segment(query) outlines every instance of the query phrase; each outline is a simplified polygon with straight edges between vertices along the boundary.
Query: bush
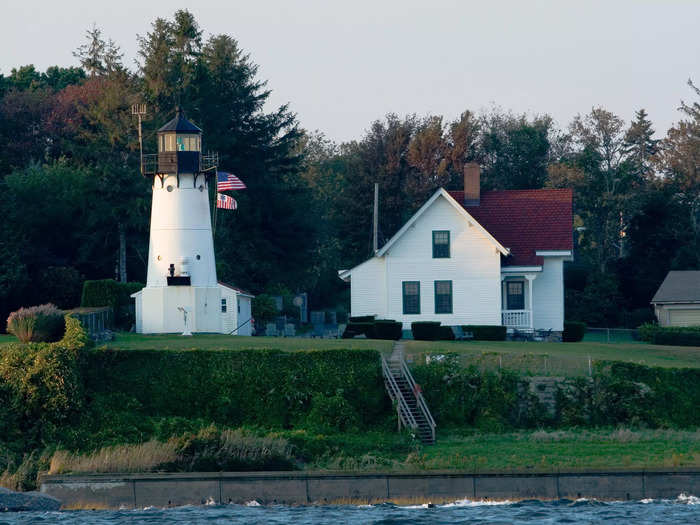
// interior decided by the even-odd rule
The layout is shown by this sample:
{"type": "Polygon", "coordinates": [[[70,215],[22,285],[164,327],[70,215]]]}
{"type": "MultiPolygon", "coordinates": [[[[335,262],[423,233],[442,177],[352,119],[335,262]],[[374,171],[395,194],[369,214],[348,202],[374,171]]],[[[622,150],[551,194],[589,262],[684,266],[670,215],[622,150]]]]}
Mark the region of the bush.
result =
{"type": "Polygon", "coordinates": [[[668,330],[664,328],[656,331],[653,337],[653,343],[660,345],[689,346],[700,346],[700,330],[668,330]]]}
{"type": "Polygon", "coordinates": [[[368,315],[364,316],[352,316],[349,318],[349,322],[352,323],[356,322],[359,323],[363,323],[372,322],[374,321],[376,316],[374,315],[368,315]]]}
{"type": "Polygon", "coordinates": [[[637,327],[637,331],[639,339],[646,342],[652,343],[654,339],[656,333],[660,327],[655,323],[645,323],[637,327]]]}
{"type": "Polygon", "coordinates": [[[373,338],[374,332],[374,322],[352,322],[348,323],[342,336],[344,338],[352,338],[359,335],[364,335],[368,338],[373,338]]]}
{"type": "Polygon", "coordinates": [[[27,308],[22,308],[10,314],[7,321],[7,331],[13,334],[21,341],[25,343],[30,342],[50,342],[59,340],[63,336],[65,324],[63,312],[57,308],[51,303],[27,308]]]}
{"type": "Polygon", "coordinates": [[[97,423],[113,429],[119,412],[128,412],[141,417],[198,417],[207,421],[234,427],[243,424],[258,425],[270,428],[291,428],[305,425],[316,394],[331,397],[341,390],[344,398],[355,411],[362,414],[362,425],[371,425],[383,420],[390,408],[384,389],[379,353],[371,350],[329,350],[284,352],[277,350],[244,350],[233,352],[201,350],[194,352],[187,350],[178,351],[146,350],[133,351],[96,349],[86,353],[86,363],[83,369],[86,387],[92,398],[102,398],[102,405],[91,411],[102,423],[97,423]],[[105,414],[103,406],[111,407],[112,413],[105,414]],[[158,381],[151,380],[157,375],[158,381]]]}
{"type": "Polygon", "coordinates": [[[564,321],[564,329],[563,333],[562,338],[564,342],[580,342],[583,338],[585,334],[586,328],[586,323],[582,322],[572,321],[564,321]]]}
{"type": "Polygon", "coordinates": [[[133,282],[131,283],[121,283],[108,278],[103,280],[88,280],[84,282],[81,303],[81,307],[102,307],[107,306],[111,307],[114,315],[114,322],[117,327],[124,329],[129,329],[135,321],[134,312],[134,304],[133,299],[129,296],[145,287],[142,283],[133,282]]]}
{"type": "Polygon", "coordinates": [[[461,329],[465,332],[471,332],[474,340],[497,341],[503,341],[506,339],[507,329],[505,326],[495,325],[464,325],[461,329]]]}
{"type": "Polygon", "coordinates": [[[334,395],[329,397],[319,393],[314,396],[312,400],[310,413],[307,418],[306,426],[314,427],[322,431],[346,431],[354,428],[357,426],[359,419],[357,411],[351,406],[343,396],[341,390],[334,395]]]}
{"type": "Polygon", "coordinates": [[[449,326],[440,326],[439,329],[439,339],[442,340],[454,340],[455,338],[454,333],[451,327],[449,326]]]}
{"type": "Polygon", "coordinates": [[[256,322],[260,330],[265,331],[264,324],[270,322],[274,321],[278,314],[277,306],[275,300],[269,294],[260,294],[252,299],[252,315],[256,322]]]}
{"type": "Polygon", "coordinates": [[[415,340],[435,341],[439,339],[441,322],[431,321],[420,321],[411,323],[412,333],[415,340]]]}
{"type": "Polygon", "coordinates": [[[402,323],[392,320],[377,320],[373,323],[372,330],[372,338],[386,340],[399,340],[402,335],[402,323]]]}

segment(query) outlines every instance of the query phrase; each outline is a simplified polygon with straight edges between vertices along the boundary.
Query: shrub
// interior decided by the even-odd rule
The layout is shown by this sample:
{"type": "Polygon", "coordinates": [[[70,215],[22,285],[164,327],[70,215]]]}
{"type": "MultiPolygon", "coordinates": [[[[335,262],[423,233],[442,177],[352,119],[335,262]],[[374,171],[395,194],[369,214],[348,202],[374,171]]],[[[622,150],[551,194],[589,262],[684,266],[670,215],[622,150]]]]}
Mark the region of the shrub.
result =
{"type": "Polygon", "coordinates": [[[586,324],[582,322],[572,321],[564,321],[564,329],[563,333],[562,338],[564,342],[578,342],[582,340],[585,334],[586,328],[586,324]]]}
{"type": "Polygon", "coordinates": [[[264,330],[264,324],[273,321],[278,315],[277,305],[274,299],[269,294],[260,294],[252,299],[252,315],[260,329],[264,330]]]}
{"type": "Polygon", "coordinates": [[[661,328],[655,323],[645,323],[637,327],[638,336],[640,340],[651,343],[653,342],[655,334],[661,328]]]}
{"type": "Polygon", "coordinates": [[[440,327],[441,323],[437,321],[420,321],[411,323],[411,327],[414,339],[419,340],[434,341],[439,339],[440,333],[440,327]]]}
{"type": "Polygon", "coordinates": [[[391,340],[399,340],[402,335],[402,323],[392,320],[377,320],[373,322],[372,331],[372,337],[376,339],[391,340]]]}
{"type": "Polygon", "coordinates": [[[374,332],[374,322],[349,322],[346,327],[342,337],[345,338],[352,338],[359,335],[364,335],[368,338],[373,338],[374,332]]]}
{"type": "Polygon", "coordinates": [[[21,341],[25,343],[30,342],[49,342],[58,340],[62,337],[65,325],[63,312],[57,308],[51,303],[27,308],[22,308],[10,314],[7,321],[7,331],[13,334],[21,341]]]}
{"type": "Polygon", "coordinates": [[[638,327],[638,331],[639,339],[650,343],[659,344],[685,346],[699,346],[697,335],[700,335],[700,327],[694,326],[682,327],[670,326],[662,327],[653,323],[646,323],[638,327]]]}
{"type": "Polygon", "coordinates": [[[135,321],[134,314],[134,306],[133,301],[130,296],[144,287],[143,283],[121,283],[108,278],[103,280],[88,280],[84,282],[81,302],[81,306],[86,307],[102,307],[107,306],[111,307],[114,315],[114,322],[117,327],[124,329],[129,329],[135,321]]]}
{"type": "Polygon", "coordinates": [[[365,316],[352,316],[349,318],[349,322],[351,323],[355,322],[360,323],[372,322],[374,321],[376,316],[374,315],[367,315],[365,316]]]}
{"type": "Polygon", "coordinates": [[[440,326],[439,329],[439,339],[442,340],[454,340],[455,338],[454,333],[451,327],[449,326],[440,326]]]}
{"type": "Polygon", "coordinates": [[[471,332],[474,340],[502,341],[506,339],[507,329],[505,326],[495,325],[464,325],[461,329],[465,332],[471,332]]]}
{"type": "Polygon", "coordinates": [[[312,400],[310,413],[308,414],[306,425],[311,427],[315,427],[323,431],[346,431],[356,427],[359,420],[357,411],[349,404],[342,394],[342,390],[335,392],[335,395],[328,397],[320,393],[315,395],[312,400]]]}
{"type": "Polygon", "coordinates": [[[691,346],[700,346],[700,331],[696,330],[668,330],[663,328],[655,332],[652,343],[660,345],[691,346]]]}

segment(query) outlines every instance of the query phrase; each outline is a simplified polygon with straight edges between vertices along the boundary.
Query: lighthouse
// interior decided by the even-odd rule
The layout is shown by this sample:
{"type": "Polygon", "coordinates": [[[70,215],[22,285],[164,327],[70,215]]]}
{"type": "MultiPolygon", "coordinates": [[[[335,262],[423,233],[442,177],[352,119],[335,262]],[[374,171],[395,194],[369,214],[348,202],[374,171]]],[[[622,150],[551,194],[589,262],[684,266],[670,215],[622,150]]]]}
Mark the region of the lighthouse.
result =
{"type": "Polygon", "coordinates": [[[160,128],[157,133],[157,154],[142,155],[142,174],[152,180],[152,202],[146,287],[131,296],[135,299],[136,331],[140,333],[163,333],[222,332],[225,323],[221,313],[227,310],[222,302],[222,288],[217,281],[208,187],[216,180],[216,155],[202,155],[202,130],[187,119],[179,108],[174,118],[160,128]]]}

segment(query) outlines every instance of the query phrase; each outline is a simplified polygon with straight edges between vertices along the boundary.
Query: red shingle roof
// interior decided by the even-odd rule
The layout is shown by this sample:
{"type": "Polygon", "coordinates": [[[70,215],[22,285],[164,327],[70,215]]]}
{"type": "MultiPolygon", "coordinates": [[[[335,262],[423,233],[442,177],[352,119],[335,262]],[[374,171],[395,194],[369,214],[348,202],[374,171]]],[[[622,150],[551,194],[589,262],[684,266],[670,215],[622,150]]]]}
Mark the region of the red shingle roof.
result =
{"type": "MultiPolygon", "coordinates": [[[[530,266],[542,264],[542,257],[536,256],[535,252],[547,250],[556,251],[573,250],[573,198],[571,189],[542,189],[538,190],[510,190],[481,192],[480,206],[464,206],[467,211],[492,235],[505,247],[510,249],[511,253],[503,262],[503,266],[530,266]]],[[[450,195],[462,205],[464,201],[464,191],[449,191],[450,195]]]]}

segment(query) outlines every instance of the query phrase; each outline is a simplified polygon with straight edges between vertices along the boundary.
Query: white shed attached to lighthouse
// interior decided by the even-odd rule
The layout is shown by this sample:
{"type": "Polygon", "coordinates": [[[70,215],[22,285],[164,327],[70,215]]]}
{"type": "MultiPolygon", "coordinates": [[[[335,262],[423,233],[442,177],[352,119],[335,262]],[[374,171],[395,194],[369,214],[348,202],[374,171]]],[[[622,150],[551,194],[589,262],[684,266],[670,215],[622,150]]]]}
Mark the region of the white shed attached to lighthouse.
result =
{"type": "Polygon", "coordinates": [[[145,176],[152,177],[153,187],[147,279],[146,287],[131,296],[135,299],[136,332],[143,333],[208,332],[226,332],[221,313],[222,289],[217,280],[209,198],[209,183],[216,178],[216,158],[202,155],[202,130],[186,119],[178,108],[176,116],[157,131],[158,154],[144,155],[141,169],[145,176]]]}

